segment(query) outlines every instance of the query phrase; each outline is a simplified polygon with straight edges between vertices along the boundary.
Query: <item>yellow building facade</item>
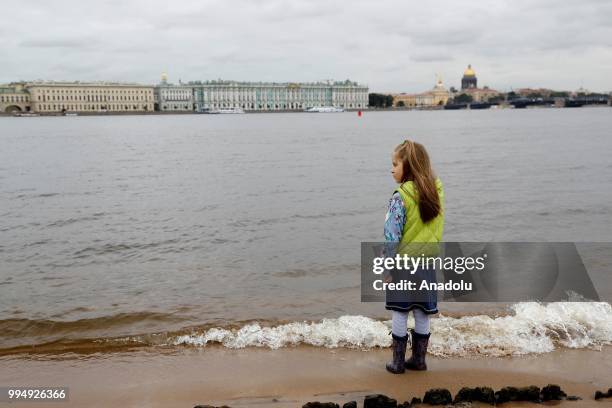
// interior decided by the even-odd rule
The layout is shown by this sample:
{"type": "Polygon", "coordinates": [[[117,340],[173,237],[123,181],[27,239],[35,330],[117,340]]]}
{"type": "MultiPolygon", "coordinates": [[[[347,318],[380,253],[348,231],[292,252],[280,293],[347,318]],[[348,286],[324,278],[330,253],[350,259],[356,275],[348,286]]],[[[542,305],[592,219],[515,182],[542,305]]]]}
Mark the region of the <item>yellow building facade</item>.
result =
{"type": "Polygon", "coordinates": [[[7,85],[0,85],[0,112],[8,113],[15,112],[26,112],[30,110],[30,95],[25,89],[23,83],[15,83],[7,85]]]}
{"type": "Polygon", "coordinates": [[[31,111],[40,113],[69,112],[140,112],[153,111],[154,105],[154,99],[153,86],[130,84],[108,83],[52,82],[41,82],[39,83],[27,83],[26,87],[30,97],[31,111]]]}
{"type": "Polygon", "coordinates": [[[490,89],[487,87],[482,88],[475,88],[465,89],[460,92],[467,94],[471,96],[473,102],[486,102],[493,98],[500,96],[500,92],[496,90],[490,89]]]}
{"type": "Polygon", "coordinates": [[[442,80],[438,78],[436,84],[432,90],[417,94],[409,94],[403,93],[397,94],[393,94],[393,106],[397,107],[402,106],[412,108],[421,108],[441,106],[445,105],[450,97],[450,93],[444,86],[442,80]]]}

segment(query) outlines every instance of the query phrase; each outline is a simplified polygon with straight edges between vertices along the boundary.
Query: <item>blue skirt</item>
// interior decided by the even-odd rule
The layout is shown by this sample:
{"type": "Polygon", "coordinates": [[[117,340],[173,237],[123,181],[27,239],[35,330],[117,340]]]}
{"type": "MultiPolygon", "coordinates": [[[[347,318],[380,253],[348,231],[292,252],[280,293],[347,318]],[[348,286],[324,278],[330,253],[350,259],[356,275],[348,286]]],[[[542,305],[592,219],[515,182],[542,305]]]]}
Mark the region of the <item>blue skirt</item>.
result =
{"type": "MultiPolygon", "coordinates": [[[[434,314],[438,313],[437,304],[437,290],[412,290],[387,290],[385,294],[386,296],[386,309],[401,312],[407,312],[413,309],[418,308],[427,314],[434,314]]],[[[421,282],[436,283],[436,269],[418,268],[413,275],[406,271],[391,270],[391,275],[393,279],[392,282],[399,282],[403,280],[413,282],[417,289],[421,287],[421,282]]]]}

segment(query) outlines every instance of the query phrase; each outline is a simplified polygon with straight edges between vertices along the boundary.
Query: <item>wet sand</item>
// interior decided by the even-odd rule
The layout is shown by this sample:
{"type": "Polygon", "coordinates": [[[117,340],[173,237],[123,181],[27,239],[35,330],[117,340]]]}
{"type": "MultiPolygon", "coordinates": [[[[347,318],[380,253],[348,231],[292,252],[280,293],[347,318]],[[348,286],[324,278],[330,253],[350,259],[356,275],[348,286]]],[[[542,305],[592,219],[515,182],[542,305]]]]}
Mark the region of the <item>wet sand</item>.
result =
{"type": "MultiPolygon", "coordinates": [[[[217,347],[159,350],[81,355],[1,357],[0,362],[0,386],[69,386],[70,401],[50,406],[83,407],[192,407],[198,404],[228,405],[232,407],[301,407],[304,402],[318,400],[342,403],[352,400],[363,401],[363,396],[373,393],[383,393],[402,402],[416,396],[422,398],[427,388],[446,387],[454,394],[463,386],[490,386],[496,390],[507,385],[516,386],[558,384],[569,394],[583,397],[582,401],[563,401],[558,405],[570,407],[597,407],[612,406],[612,400],[594,401],[593,396],[596,390],[607,390],[612,384],[612,346],[604,347],[601,351],[561,349],[549,354],[508,358],[454,358],[444,359],[428,357],[428,372],[408,372],[399,376],[385,372],[384,364],[390,356],[390,350],[369,350],[326,349],[302,346],[275,350],[253,348],[236,350],[217,347]]],[[[502,406],[537,406],[529,403],[509,403],[502,406]]],[[[40,403],[20,403],[19,407],[40,407],[40,403]]]]}

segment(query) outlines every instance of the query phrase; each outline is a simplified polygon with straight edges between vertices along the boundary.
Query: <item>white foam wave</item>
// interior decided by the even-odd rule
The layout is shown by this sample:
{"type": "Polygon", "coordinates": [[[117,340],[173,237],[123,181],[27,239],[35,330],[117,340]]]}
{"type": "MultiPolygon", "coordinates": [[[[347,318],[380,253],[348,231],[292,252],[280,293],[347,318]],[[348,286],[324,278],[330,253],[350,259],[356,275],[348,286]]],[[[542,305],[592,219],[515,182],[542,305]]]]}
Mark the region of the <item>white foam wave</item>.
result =
{"type": "Polygon", "coordinates": [[[343,316],[335,319],[324,319],[320,322],[294,322],[274,327],[263,327],[256,323],[244,326],[238,330],[232,330],[212,328],[203,333],[178,336],[172,344],[187,344],[201,346],[211,343],[220,343],[229,348],[241,348],[250,346],[261,347],[268,347],[274,349],[287,346],[302,344],[331,348],[346,347],[358,347],[367,348],[389,346],[388,323],[361,316],[343,316]]]}
{"type": "MultiPolygon", "coordinates": [[[[497,317],[483,315],[456,317],[439,316],[431,320],[431,335],[429,351],[437,356],[466,356],[470,355],[501,356],[549,352],[558,347],[578,348],[597,347],[612,343],[612,306],[607,302],[561,302],[545,304],[534,302],[524,302],[511,306],[513,314],[497,317]]],[[[362,316],[344,316],[317,322],[294,322],[273,327],[266,327],[256,323],[247,325],[235,330],[213,328],[201,333],[178,336],[169,342],[175,345],[205,346],[210,343],[219,343],[228,348],[267,347],[274,349],[302,344],[331,348],[345,347],[365,349],[390,346],[390,321],[380,321],[362,316]]]]}

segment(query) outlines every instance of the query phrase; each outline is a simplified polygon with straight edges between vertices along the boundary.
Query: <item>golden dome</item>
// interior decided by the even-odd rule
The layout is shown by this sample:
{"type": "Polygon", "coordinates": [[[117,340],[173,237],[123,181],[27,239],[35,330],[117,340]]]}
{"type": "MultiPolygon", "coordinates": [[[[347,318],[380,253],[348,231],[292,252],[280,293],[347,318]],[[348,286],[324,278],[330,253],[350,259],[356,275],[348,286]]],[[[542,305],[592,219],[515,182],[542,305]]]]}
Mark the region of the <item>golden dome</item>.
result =
{"type": "Polygon", "coordinates": [[[161,80],[165,82],[166,80],[167,82],[168,76],[166,72],[162,72],[161,76],[161,80]]]}
{"type": "Polygon", "coordinates": [[[470,64],[466,70],[464,72],[464,76],[474,76],[476,75],[474,70],[472,69],[471,64],[470,64]]]}

